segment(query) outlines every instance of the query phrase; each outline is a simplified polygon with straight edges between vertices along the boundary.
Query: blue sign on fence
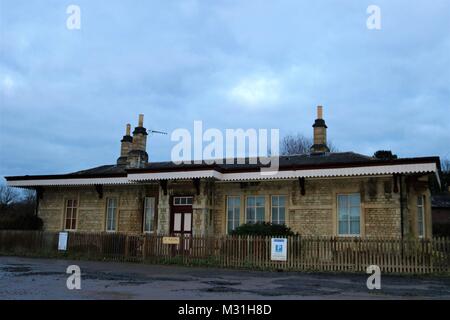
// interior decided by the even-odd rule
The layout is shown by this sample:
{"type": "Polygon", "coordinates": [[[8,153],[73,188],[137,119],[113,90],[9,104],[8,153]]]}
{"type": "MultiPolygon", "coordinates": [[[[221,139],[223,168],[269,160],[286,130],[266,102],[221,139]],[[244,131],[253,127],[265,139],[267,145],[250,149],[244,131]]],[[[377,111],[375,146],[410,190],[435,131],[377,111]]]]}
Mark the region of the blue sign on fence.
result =
{"type": "Polygon", "coordinates": [[[285,238],[272,238],[271,253],[271,260],[274,261],[286,261],[287,259],[287,239],[285,238]]]}

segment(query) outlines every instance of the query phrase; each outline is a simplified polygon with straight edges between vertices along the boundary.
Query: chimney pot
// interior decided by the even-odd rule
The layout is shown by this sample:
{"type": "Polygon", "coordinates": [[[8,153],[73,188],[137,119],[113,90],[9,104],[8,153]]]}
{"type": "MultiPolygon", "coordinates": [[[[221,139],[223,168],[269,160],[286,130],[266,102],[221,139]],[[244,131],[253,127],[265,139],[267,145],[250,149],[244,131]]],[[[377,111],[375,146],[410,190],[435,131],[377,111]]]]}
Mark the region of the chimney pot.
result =
{"type": "Polygon", "coordinates": [[[127,123],[126,128],[126,133],[123,137],[121,141],[121,151],[120,156],[117,160],[117,164],[120,165],[125,165],[127,164],[127,160],[128,154],[132,147],[133,138],[131,137],[130,133],[131,129],[131,125],[127,123]]]}
{"type": "Polygon", "coordinates": [[[310,150],[314,154],[324,153],[330,151],[327,145],[327,140],[326,135],[327,127],[323,118],[323,107],[321,106],[317,106],[317,118],[314,123],[313,126],[314,137],[313,138],[313,144],[310,150]]]}
{"type": "Polygon", "coordinates": [[[317,106],[317,119],[323,119],[323,107],[321,106],[317,106]]]}
{"type": "Polygon", "coordinates": [[[134,128],[131,149],[128,154],[127,161],[127,166],[132,168],[137,167],[144,167],[148,162],[148,155],[146,151],[146,142],[148,134],[146,130],[143,126],[144,114],[139,114],[138,126],[134,128]]]}

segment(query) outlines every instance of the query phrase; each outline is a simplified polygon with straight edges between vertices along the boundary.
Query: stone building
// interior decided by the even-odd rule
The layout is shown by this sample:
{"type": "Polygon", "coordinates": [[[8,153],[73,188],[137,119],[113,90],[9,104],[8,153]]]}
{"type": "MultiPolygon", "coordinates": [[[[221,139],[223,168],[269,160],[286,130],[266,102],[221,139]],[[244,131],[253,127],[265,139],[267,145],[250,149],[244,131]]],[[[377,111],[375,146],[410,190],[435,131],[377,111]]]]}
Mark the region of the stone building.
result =
{"type": "Polygon", "coordinates": [[[67,174],[5,177],[9,186],[37,189],[38,198],[38,215],[43,219],[45,230],[61,230],[95,232],[152,233],[164,234],[175,233],[185,233],[197,235],[224,235],[242,223],[264,221],[285,224],[302,235],[355,237],[432,237],[430,181],[439,178],[439,157],[431,157],[391,159],[382,159],[349,152],[330,153],[327,143],[327,127],[322,115],[322,107],[318,107],[317,118],[314,123],[314,142],[310,154],[283,156],[279,157],[279,170],[271,175],[261,175],[262,162],[245,159],[245,164],[233,163],[197,163],[150,162],[146,149],[147,131],[144,127],[142,114],[131,136],[129,124],[121,141],[121,151],[116,163],[67,174]]]}

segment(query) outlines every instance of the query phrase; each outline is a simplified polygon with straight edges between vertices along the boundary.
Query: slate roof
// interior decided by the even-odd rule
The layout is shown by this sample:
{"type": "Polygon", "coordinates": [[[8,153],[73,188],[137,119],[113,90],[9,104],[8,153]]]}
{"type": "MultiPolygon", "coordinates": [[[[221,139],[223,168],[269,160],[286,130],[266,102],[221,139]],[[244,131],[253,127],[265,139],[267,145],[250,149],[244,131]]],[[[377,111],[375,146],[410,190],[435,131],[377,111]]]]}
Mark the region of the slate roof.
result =
{"type": "MultiPolygon", "coordinates": [[[[327,164],[333,163],[338,164],[342,164],[359,162],[376,161],[375,158],[351,152],[343,152],[339,153],[331,153],[316,155],[300,155],[280,156],[279,161],[280,167],[283,167],[293,165],[301,166],[327,164]]],[[[141,169],[129,169],[128,171],[142,171],[153,170],[157,171],[174,170],[181,170],[198,169],[206,167],[213,167],[225,170],[259,168],[265,166],[257,160],[253,164],[254,158],[244,158],[245,164],[239,164],[236,159],[231,159],[235,163],[229,164],[226,163],[226,159],[222,159],[222,164],[212,164],[202,160],[202,163],[188,163],[176,164],[172,161],[160,162],[151,162],[141,169]]],[[[75,172],[68,174],[69,175],[102,175],[126,173],[127,171],[125,167],[118,165],[103,165],[101,166],[75,172]]]]}
{"type": "Polygon", "coordinates": [[[432,198],[432,207],[435,208],[450,208],[450,194],[446,193],[446,194],[433,195],[432,198]]]}
{"type": "MultiPolygon", "coordinates": [[[[143,168],[133,169],[127,168],[123,165],[104,165],[66,174],[47,175],[35,176],[17,176],[5,177],[8,181],[28,179],[67,178],[72,178],[117,177],[125,176],[129,173],[144,172],[187,171],[191,170],[212,169],[223,172],[233,172],[257,170],[264,166],[262,163],[251,164],[249,158],[245,158],[245,164],[239,164],[235,158],[233,164],[227,164],[224,159],[222,164],[209,164],[204,161],[201,163],[190,163],[176,164],[171,161],[163,162],[150,162],[143,168]]],[[[304,169],[315,168],[313,169],[340,167],[347,167],[365,165],[378,165],[401,164],[423,162],[434,162],[439,163],[439,157],[403,158],[391,160],[383,160],[368,156],[352,152],[338,152],[336,153],[310,154],[279,156],[279,167],[281,170],[286,169],[304,169]]]]}
{"type": "Polygon", "coordinates": [[[70,175],[75,175],[73,176],[82,175],[99,175],[120,174],[126,174],[125,166],[113,165],[103,165],[101,166],[92,168],[75,172],[67,174],[70,175]]]}
{"type": "MultiPolygon", "coordinates": [[[[329,153],[310,155],[299,155],[279,156],[279,163],[280,167],[297,166],[306,166],[337,163],[342,164],[360,162],[365,162],[377,159],[352,152],[340,152],[338,153],[329,153]]],[[[237,159],[228,159],[230,163],[227,163],[227,159],[222,159],[221,163],[209,164],[204,161],[201,163],[174,164],[173,162],[162,162],[148,163],[145,168],[139,169],[134,169],[131,171],[163,170],[169,169],[193,169],[211,166],[217,169],[227,170],[246,169],[258,169],[265,166],[255,158],[241,158],[240,161],[246,163],[239,163],[237,159]]]]}

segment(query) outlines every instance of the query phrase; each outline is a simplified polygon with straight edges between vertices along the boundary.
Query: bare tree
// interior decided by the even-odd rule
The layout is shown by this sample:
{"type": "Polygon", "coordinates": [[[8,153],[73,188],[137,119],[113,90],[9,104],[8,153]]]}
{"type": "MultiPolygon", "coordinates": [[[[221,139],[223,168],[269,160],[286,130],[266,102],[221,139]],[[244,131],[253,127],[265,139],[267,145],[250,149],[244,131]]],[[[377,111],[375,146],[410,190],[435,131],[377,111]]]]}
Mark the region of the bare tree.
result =
{"type": "Polygon", "coordinates": [[[34,204],[36,200],[36,191],[32,189],[26,189],[23,193],[23,201],[29,204],[34,204]]]}
{"type": "Polygon", "coordinates": [[[442,159],[441,162],[441,170],[443,173],[450,174],[450,159],[442,159]]]}
{"type": "Polygon", "coordinates": [[[19,199],[19,193],[14,189],[10,187],[3,185],[1,186],[0,187],[0,212],[2,212],[11,204],[19,199]]]}
{"type": "Polygon", "coordinates": [[[300,134],[295,135],[288,135],[283,138],[281,142],[281,147],[280,154],[283,155],[306,154],[310,152],[310,148],[312,145],[312,139],[306,137],[300,134]]]}
{"type": "MultiPolygon", "coordinates": [[[[280,154],[283,155],[310,154],[310,149],[313,144],[313,139],[305,136],[301,134],[295,135],[288,135],[283,138],[281,142],[281,146],[280,154]]],[[[338,149],[334,146],[332,142],[328,142],[327,144],[331,152],[338,152],[338,149]]]]}
{"type": "Polygon", "coordinates": [[[443,190],[450,191],[450,159],[442,159],[441,162],[441,168],[442,176],[441,174],[442,184],[443,190]]]}

